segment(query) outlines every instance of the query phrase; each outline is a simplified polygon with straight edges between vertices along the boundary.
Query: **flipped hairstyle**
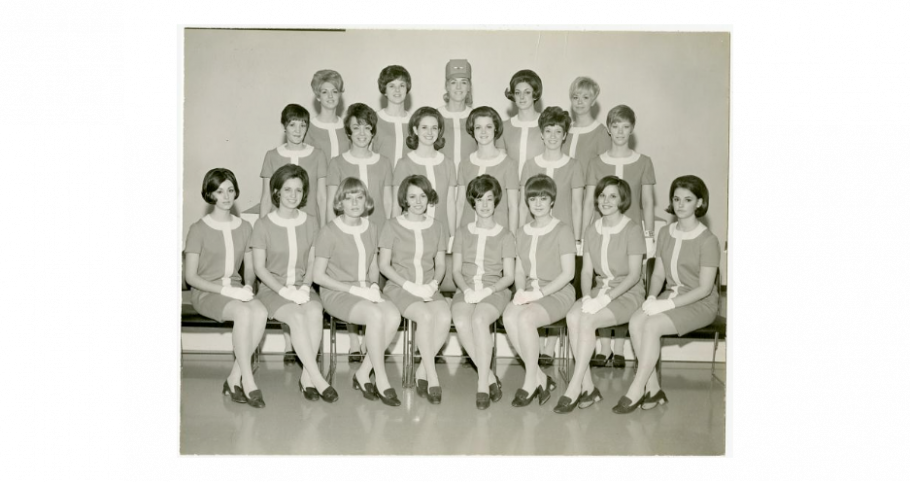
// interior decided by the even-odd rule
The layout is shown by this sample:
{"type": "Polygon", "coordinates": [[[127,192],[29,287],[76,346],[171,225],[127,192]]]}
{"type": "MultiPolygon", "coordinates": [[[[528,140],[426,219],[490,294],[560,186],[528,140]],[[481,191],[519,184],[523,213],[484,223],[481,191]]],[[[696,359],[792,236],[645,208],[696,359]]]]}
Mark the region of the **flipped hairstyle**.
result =
{"type": "Polygon", "coordinates": [[[470,136],[476,140],[474,137],[474,125],[478,117],[488,117],[492,118],[494,125],[494,140],[498,140],[503,135],[503,122],[497,111],[491,107],[487,106],[482,106],[472,110],[468,116],[465,125],[466,130],[470,136]]]}
{"type": "Polygon", "coordinates": [[[282,166],[275,171],[270,179],[271,202],[275,207],[279,207],[280,203],[280,191],[283,187],[285,182],[292,179],[300,179],[303,185],[302,194],[302,198],[296,207],[299,209],[305,207],[308,199],[309,189],[309,177],[305,169],[298,165],[288,163],[282,166]]]}
{"type": "Polygon", "coordinates": [[[600,211],[598,199],[607,186],[611,185],[616,186],[620,199],[619,209],[620,213],[624,213],[630,208],[632,196],[630,187],[627,181],[612,175],[609,175],[602,178],[597,184],[594,191],[594,202],[596,211],[603,215],[600,211]]]}
{"type": "Polygon", "coordinates": [[[434,117],[438,123],[438,136],[434,144],[434,149],[438,151],[444,147],[446,141],[443,135],[445,131],[444,123],[444,119],[437,109],[425,106],[416,110],[409,120],[408,131],[408,135],[406,139],[406,144],[409,149],[414,150],[418,148],[418,135],[413,132],[419,124],[420,120],[425,117],[434,117]]]}
{"type": "Polygon", "coordinates": [[[375,137],[377,121],[377,114],[372,108],[362,103],[355,103],[348,107],[343,120],[345,133],[349,139],[352,135],[352,130],[350,126],[350,120],[355,117],[361,124],[368,124],[371,128],[371,132],[375,137]]]}
{"type": "Polygon", "coordinates": [[[400,185],[397,196],[397,200],[399,207],[406,213],[409,207],[407,201],[407,191],[409,186],[415,186],[419,188],[426,194],[428,205],[437,205],[439,200],[438,195],[427,178],[422,175],[410,175],[404,179],[400,185]]]}
{"type": "Polygon", "coordinates": [[[229,169],[223,168],[215,168],[208,171],[204,176],[201,194],[206,203],[214,205],[216,201],[212,194],[226,181],[230,181],[235,189],[235,200],[239,197],[240,191],[235,175],[229,169]]]}
{"type": "Polygon", "coordinates": [[[695,214],[697,218],[703,217],[707,213],[709,205],[709,194],[708,189],[704,182],[699,177],[692,175],[687,175],[676,178],[671,185],[669,195],[669,206],[665,212],[675,215],[676,214],[673,207],[673,199],[674,193],[677,188],[683,188],[692,192],[697,198],[702,200],[702,205],[696,209],[695,214]]]}
{"type": "Polygon", "coordinates": [[[374,210],[374,203],[372,198],[363,182],[359,179],[354,177],[347,177],[341,181],[333,201],[333,212],[338,216],[343,215],[344,211],[342,201],[345,200],[348,194],[364,194],[365,200],[365,208],[360,217],[366,217],[372,214],[374,210]]]}

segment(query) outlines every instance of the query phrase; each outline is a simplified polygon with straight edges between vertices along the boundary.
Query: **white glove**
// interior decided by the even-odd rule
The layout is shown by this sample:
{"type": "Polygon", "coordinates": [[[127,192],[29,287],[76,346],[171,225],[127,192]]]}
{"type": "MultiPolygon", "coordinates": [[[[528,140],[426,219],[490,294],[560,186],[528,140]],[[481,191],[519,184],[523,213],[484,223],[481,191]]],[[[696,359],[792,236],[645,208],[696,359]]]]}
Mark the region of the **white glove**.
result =
{"type": "Polygon", "coordinates": [[[278,294],[282,297],[288,300],[296,303],[296,298],[297,293],[296,289],[292,287],[284,286],[279,290],[278,294]]]}
{"type": "MultiPolygon", "coordinates": [[[[487,297],[493,294],[491,287],[487,287],[479,291],[471,290],[472,297],[472,301],[467,302],[475,304],[480,302],[487,297]]],[[[467,300],[467,294],[466,296],[466,302],[467,300]]]]}
{"type": "Polygon", "coordinates": [[[604,295],[593,297],[587,296],[583,298],[582,308],[582,312],[588,314],[593,314],[598,312],[607,306],[612,300],[609,295],[604,294],[604,295]]]}
{"type": "Polygon", "coordinates": [[[254,297],[251,287],[246,288],[239,288],[231,286],[224,286],[220,291],[221,295],[234,299],[246,302],[247,301],[251,301],[254,297]]]}
{"type": "Polygon", "coordinates": [[[434,279],[428,284],[426,285],[429,286],[432,290],[434,295],[439,289],[439,282],[434,279]]]}
{"type": "Polygon", "coordinates": [[[295,289],[297,299],[294,301],[298,304],[304,304],[310,301],[310,287],[307,285],[303,285],[295,289]]]}
{"type": "Polygon", "coordinates": [[[353,286],[349,289],[349,293],[375,303],[378,303],[382,301],[378,288],[374,290],[371,285],[371,288],[364,288],[357,286],[353,286]]]}
{"type": "Polygon", "coordinates": [[[541,299],[543,296],[540,291],[535,289],[530,291],[522,290],[517,291],[513,299],[513,304],[518,305],[522,305],[541,299]]]}
{"type": "Polygon", "coordinates": [[[432,297],[434,293],[432,287],[429,285],[424,284],[418,285],[410,281],[406,281],[403,286],[406,291],[416,297],[426,300],[432,297]]]}
{"type": "Polygon", "coordinates": [[[643,304],[643,310],[647,315],[652,316],[675,308],[675,304],[671,299],[657,300],[656,299],[649,302],[644,303],[649,305],[646,309],[643,304]]]}
{"type": "Polygon", "coordinates": [[[645,238],[646,250],[646,258],[654,258],[656,253],[656,242],[654,238],[645,238]]]}
{"type": "Polygon", "coordinates": [[[376,283],[372,283],[370,287],[370,291],[374,294],[372,294],[374,302],[377,303],[382,302],[381,291],[379,285],[376,283]]]}
{"type": "Polygon", "coordinates": [[[446,254],[451,254],[453,249],[454,241],[454,236],[450,236],[448,239],[446,254]]]}
{"type": "Polygon", "coordinates": [[[642,311],[644,311],[648,309],[655,300],[656,302],[656,297],[652,295],[648,296],[641,307],[642,311]]]}

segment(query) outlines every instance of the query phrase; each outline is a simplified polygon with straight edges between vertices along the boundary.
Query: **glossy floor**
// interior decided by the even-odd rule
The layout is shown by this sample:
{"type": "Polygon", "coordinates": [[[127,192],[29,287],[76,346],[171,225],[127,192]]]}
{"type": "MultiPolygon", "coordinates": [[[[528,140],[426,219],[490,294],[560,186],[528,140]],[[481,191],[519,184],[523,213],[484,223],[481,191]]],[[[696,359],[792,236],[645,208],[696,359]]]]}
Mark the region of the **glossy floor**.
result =
{"type": "MultiPolygon", "coordinates": [[[[391,381],[403,403],[399,408],[368,401],[351,387],[352,370],[340,356],[334,385],[341,398],[333,404],[306,401],[296,388],[301,369],[297,365],[285,366],[279,357],[263,357],[255,376],[267,404],[262,410],[235,403],[221,393],[221,386],[230,369],[231,358],[219,355],[184,355],[181,394],[181,454],[390,455],[723,455],[725,444],[725,387],[711,376],[709,363],[664,363],[663,386],[670,402],[653,410],[617,415],[610,410],[630,384],[635,369],[596,368],[592,374],[605,399],[589,408],[562,415],[551,412],[566,385],[553,368],[545,369],[560,385],[547,404],[514,409],[510,403],[524,376],[523,368],[510,359],[500,359],[497,371],[503,383],[504,398],[484,412],[475,408],[476,371],[453,357],[437,367],[444,397],[441,405],[431,405],[412,390],[402,390],[400,359],[392,359],[387,363],[391,381]]],[[[727,374],[720,363],[719,377],[723,380],[727,374]]]]}

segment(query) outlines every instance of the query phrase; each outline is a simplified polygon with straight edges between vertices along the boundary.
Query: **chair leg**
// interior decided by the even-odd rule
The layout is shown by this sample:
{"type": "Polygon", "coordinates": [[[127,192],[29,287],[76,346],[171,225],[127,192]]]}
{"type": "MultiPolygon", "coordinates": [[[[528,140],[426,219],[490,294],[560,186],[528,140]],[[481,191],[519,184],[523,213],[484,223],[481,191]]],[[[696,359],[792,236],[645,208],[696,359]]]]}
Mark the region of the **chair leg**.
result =
{"type": "Polygon", "coordinates": [[[719,342],[719,332],[715,332],[714,345],[714,349],[712,355],[712,368],[711,372],[712,378],[717,380],[721,385],[725,386],[725,384],[715,373],[715,369],[716,355],[719,342]]]}
{"type": "Polygon", "coordinates": [[[330,357],[328,378],[327,382],[332,386],[334,383],[334,377],[336,372],[337,362],[336,333],[336,319],[331,315],[329,316],[330,324],[330,346],[329,348],[330,352],[329,359],[330,357]]]}
{"type": "Polygon", "coordinates": [[[402,372],[402,387],[405,389],[416,387],[416,371],[414,365],[414,361],[416,349],[416,345],[414,339],[414,333],[415,327],[413,321],[403,317],[404,327],[403,365],[402,372]]]}
{"type": "Polygon", "coordinates": [[[497,341],[496,324],[501,320],[501,316],[499,319],[495,320],[491,326],[492,328],[493,343],[491,361],[491,371],[495,376],[497,361],[497,341]]]}
{"type": "Polygon", "coordinates": [[[568,370],[569,366],[569,359],[567,339],[566,335],[567,327],[559,327],[558,342],[560,345],[559,356],[562,360],[559,371],[559,372],[565,384],[569,382],[569,374],[568,370]]]}
{"type": "Polygon", "coordinates": [[[661,337],[659,343],[659,348],[658,357],[656,365],[657,374],[658,378],[658,382],[662,387],[662,355],[663,341],[663,337],[661,337]]]}

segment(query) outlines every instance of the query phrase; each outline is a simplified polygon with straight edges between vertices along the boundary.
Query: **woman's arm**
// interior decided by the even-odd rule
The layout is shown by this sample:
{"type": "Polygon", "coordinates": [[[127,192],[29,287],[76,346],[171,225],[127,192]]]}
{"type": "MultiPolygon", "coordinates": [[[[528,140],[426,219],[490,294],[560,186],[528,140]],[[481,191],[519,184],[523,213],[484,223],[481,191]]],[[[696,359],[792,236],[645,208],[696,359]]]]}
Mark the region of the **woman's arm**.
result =
{"type": "Polygon", "coordinates": [[[515,265],[515,275],[514,282],[516,291],[523,290],[525,289],[526,280],[526,276],[520,259],[516,258],[515,265]]]}
{"type": "Polygon", "coordinates": [[[515,279],[515,269],[516,265],[515,258],[503,258],[503,277],[491,286],[491,289],[494,293],[500,291],[507,290],[513,283],[515,279]]]}
{"type": "Polygon", "coordinates": [[[315,261],[315,247],[311,247],[309,251],[308,256],[306,272],[304,276],[303,284],[307,286],[311,286],[313,282],[313,272],[315,261]]]}
{"type": "Polygon", "coordinates": [[[267,253],[265,249],[259,248],[253,248],[253,264],[255,272],[261,281],[273,291],[277,293],[284,287],[268,270],[265,265],[267,253]]]}
{"type": "Polygon", "coordinates": [[[594,210],[594,194],[595,186],[590,185],[585,188],[585,191],[582,209],[582,217],[581,222],[582,232],[590,224],[594,210]]]}
{"type": "MultiPolygon", "coordinates": [[[[397,217],[402,214],[400,213],[402,212],[401,208],[398,204],[397,202],[393,204],[393,217],[397,217]]],[[[392,189],[392,197],[393,199],[397,199],[399,187],[397,186],[393,186],[392,189]]]]}
{"type": "Polygon", "coordinates": [[[315,257],[313,273],[313,281],[322,287],[341,292],[348,292],[353,285],[337,281],[330,277],[326,272],[329,259],[321,257],[315,257]]]}
{"type": "Polygon", "coordinates": [[[447,190],[447,207],[446,205],[447,213],[448,227],[450,235],[450,240],[454,234],[456,229],[455,198],[455,186],[449,186],[447,190]]]}
{"type": "MultiPolygon", "coordinates": [[[[518,227],[524,226],[526,224],[528,215],[529,213],[528,208],[525,202],[520,202],[519,206],[519,210],[518,227]]],[[[519,201],[524,199],[524,189],[522,186],[519,190],[519,201]]],[[[517,236],[517,229],[513,233],[514,236],[517,236]]]]}
{"type": "Polygon", "coordinates": [[[458,252],[453,252],[453,280],[456,286],[463,292],[470,288],[470,287],[465,281],[463,277],[462,268],[463,261],[462,257],[462,253],[458,252]]]}
{"type": "Polygon", "coordinates": [[[715,278],[718,268],[714,267],[704,267],[700,267],[699,286],[684,294],[677,296],[672,299],[673,303],[676,307],[682,307],[696,302],[710,295],[714,287],[715,282],[715,278]]]}
{"type": "Polygon", "coordinates": [[[260,205],[260,210],[259,217],[263,218],[271,212],[272,208],[269,183],[271,178],[263,178],[260,205]]]}
{"type": "Polygon", "coordinates": [[[456,206],[456,226],[461,226],[461,223],[464,211],[465,198],[466,186],[458,186],[455,200],[456,206]]]}
{"type": "Polygon", "coordinates": [[[392,186],[384,186],[383,189],[383,203],[384,211],[386,215],[386,219],[391,219],[393,206],[393,201],[392,186]]]}
{"type": "Polygon", "coordinates": [[[592,287],[593,271],[593,264],[589,252],[585,251],[583,255],[583,262],[580,274],[581,277],[580,284],[581,291],[583,296],[590,296],[592,287]]]}
{"type": "Polygon", "coordinates": [[[244,272],[243,277],[244,285],[250,286],[251,288],[255,285],[256,275],[254,265],[253,255],[251,251],[246,251],[244,254],[244,272]]]}
{"type": "Polygon", "coordinates": [[[575,271],[575,253],[567,253],[560,256],[561,273],[551,282],[542,288],[540,290],[544,297],[559,291],[574,279],[575,271]]]}
{"type": "Polygon", "coordinates": [[[445,251],[438,251],[435,257],[434,264],[435,262],[434,276],[434,280],[438,283],[436,284],[441,284],[446,272],[445,251]]]}
{"type": "Polygon", "coordinates": [[[391,249],[387,248],[380,248],[379,257],[379,264],[378,262],[379,272],[381,273],[389,280],[403,287],[405,283],[409,281],[395,271],[391,265],[391,249]]]}
{"type": "Polygon", "coordinates": [[[641,200],[645,229],[654,232],[654,208],[655,204],[654,187],[653,185],[641,185],[641,200]]]}
{"type": "MultiPolygon", "coordinates": [[[[317,212],[321,214],[325,212],[326,204],[326,188],[325,177],[317,179],[317,191],[316,196],[317,208],[317,212]]],[[[320,227],[324,227],[326,222],[326,216],[320,216],[319,225],[320,227]]]]}
{"type": "Polygon", "coordinates": [[[650,287],[648,296],[658,296],[662,290],[665,279],[665,273],[661,257],[657,257],[655,261],[655,267],[650,280],[650,287]]]}
{"type": "Polygon", "coordinates": [[[186,253],[185,258],[185,279],[188,285],[202,291],[214,293],[220,293],[222,286],[221,284],[205,280],[198,276],[198,269],[199,253],[186,253]]]}
{"type": "Polygon", "coordinates": [[[608,292],[611,300],[617,299],[639,282],[641,278],[642,255],[628,255],[629,273],[620,284],[608,292]]]}
{"type": "Polygon", "coordinates": [[[507,196],[509,212],[509,229],[513,235],[517,236],[517,230],[519,226],[519,218],[520,214],[519,201],[519,193],[517,189],[507,189],[507,196]]]}
{"type": "MultiPolygon", "coordinates": [[[[326,224],[334,220],[336,216],[334,212],[334,206],[326,202],[325,216],[326,224]]],[[[338,189],[338,186],[330,185],[332,186],[327,186],[327,200],[334,200],[336,193],[338,189]]]]}
{"type": "Polygon", "coordinates": [[[368,271],[368,277],[371,283],[378,284],[379,278],[379,269],[377,263],[377,258],[378,257],[374,256],[368,271]]]}
{"type": "Polygon", "coordinates": [[[572,215],[574,236],[575,242],[582,240],[582,234],[584,231],[582,224],[582,205],[584,194],[583,188],[572,188],[572,215]]]}

